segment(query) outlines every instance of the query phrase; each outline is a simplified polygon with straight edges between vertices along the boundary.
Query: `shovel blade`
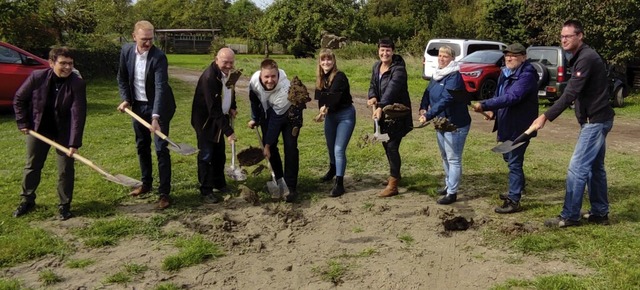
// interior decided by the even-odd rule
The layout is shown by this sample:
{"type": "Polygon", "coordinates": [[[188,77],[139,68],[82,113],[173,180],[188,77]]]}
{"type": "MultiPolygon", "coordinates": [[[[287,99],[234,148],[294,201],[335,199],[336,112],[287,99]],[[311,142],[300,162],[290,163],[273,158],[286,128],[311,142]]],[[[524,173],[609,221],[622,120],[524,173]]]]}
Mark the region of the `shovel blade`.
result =
{"type": "Polygon", "coordinates": [[[386,134],[374,134],[374,139],[381,142],[385,142],[390,140],[389,135],[385,133],[386,134]]]}
{"type": "Polygon", "coordinates": [[[282,196],[280,190],[280,189],[275,181],[268,181],[266,185],[267,185],[267,189],[271,195],[272,198],[276,199],[280,199],[282,196]]]}
{"type": "Polygon", "coordinates": [[[225,170],[227,176],[232,179],[238,181],[243,181],[247,179],[246,175],[243,171],[243,170],[239,168],[230,167],[225,170]]]}
{"type": "Polygon", "coordinates": [[[138,187],[142,185],[142,182],[138,180],[132,178],[121,174],[118,174],[114,175],[105,175],[104,178],[112,182],[125,186],[132,188],[138,187]]]}
{"type": "Polygon", "coordinates": [[[513,142],[509,140],[508,140],[490,149],[494,152],[503,154],[508,153],[521,146],[525,143],[524,142],[520,142],[515,144],[513,144],[513,142]]]}
{"type": "Polygon", "coordinates": [[[182,143],[178,144],[172,144],[170,142],[168,148],[171,150],[176,152],[182,155],[190,155],[194,154],[198,152],[198,149],[195,148],[187,144],[182,143]]]}

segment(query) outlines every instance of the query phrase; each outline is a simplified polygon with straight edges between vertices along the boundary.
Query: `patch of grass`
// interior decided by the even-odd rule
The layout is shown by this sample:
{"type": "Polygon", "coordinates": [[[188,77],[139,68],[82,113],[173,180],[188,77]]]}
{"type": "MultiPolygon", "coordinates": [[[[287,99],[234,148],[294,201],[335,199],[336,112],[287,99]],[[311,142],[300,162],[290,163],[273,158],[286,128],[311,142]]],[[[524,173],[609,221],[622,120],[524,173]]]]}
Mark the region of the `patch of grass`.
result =
{"type": "Polygon", "coordinates": [[[128,264],[123,265],[122,270],[116,273],[105,278],[105,283],[112,284],[114,283],[119,284],[127,283],[132,281],[134,277],[140,276],[143,273],[148,270],[148,266],[131,263],[126,263],[128,264]]]}
{"type": "Polygon", "coordinates": [[[181,239],[176,242],[176,246],[182,250],[176,255],[170,256],[164,259],[162,266],[163,270],[172,271],[176,271],[182,268],[187,267],[201,263],[209,259],[214,259],[224,255],[222,251],[217,244],[215,244],[207,240],[202,235],[196,235],[188,239],[181,239]]]}
{"type": "Polygon", "coordinates": [[[69,248],[61,239],[44,230],[31,227],[24,222],[19,221],[0,234],[0,267],[6,267],[14,265],[21,262],[51,254],[58,256],[63,256],[68,252],[69,248]]]}
{"type": "Polygon", "coordinates": [[[361,227],[354,227],[352,230],[353,233],[359,233],[364,232],[364,229],[361,227]]]}
{"type": "Polygon", "coordinates": [[[346,273],[348,269],[348,266],[341,263],[341,262],[334,260],[329,260],[325,266],[321,267],[317,267],[313,268],[313,271],[319,274],[324,281],[332,282],[336,285],[343,283],[343,278],[346,273]]]}
{"type": "Polygon", "coordinates": [[[73,269],[82,269],[90,265],[95,264],[95,260],[91,259],[76,259],[72,260],[69,260],[66,264],[67,267],[73,269]]]}
{"type": "Polygon", "coordinates": [[[12,279],[0,278],[0,289],[5,290],[19,290],[23,289],[21,286],[22,283],[18,280],[16,279],[12,279]]]}
{"type": "Polygon", "coordinates": [[[414,238],[409,234],[407,234],[405,233],[398,236],[398,239],[404,243],[408,245],[410,245],[414,242],[414,238]]]}
{"type": "Polygon", "coordinates": [[[63,278],[54,272],[50,269],[45,269],[47,270],[40,271],[39,274],[39,278],[38,280],[45,286],[49,286],[60,282],[63,281],[63,278]]]}
{"type": "MultiPolygon", "coordinates": [[[[532,280],[509,280],[502,284],[492,288],[494,290],[523,289],[523,288],[544,289],[557,289],[570,290],[593,289],[602,289],[604,288],[595,287],[582,279],[584,278],[564,274],[555,275],[538,277],[532,280]]],[[[632,289],[630,288],[620,288],[623,289],[632,289]]],[[[610,289],[609,287],[604,287],[610,289]]]]}
{"type": "Polygon", "coordinates": [[[118,217],[111,220],[99,220],[87,227],[77,230],[78,236],[85,238],[84,243],[87,246],[96,248],[100,247],[116,245],[121,238],[136,234],[140,228],[139,222],[138,222],[126,217],[118,217]]]}
{"type": "Polygon", "coordinates": [[[371,202],[365,202],[362,207],[365,211],[370,211],[373,207],[375,204],[371,202]]]}
{"type": "Polygon", "coordinates": [[[161,284],[157,285],[152,289],[157,290],[178,290],[183,289],[183,288],[176,285],[177,284],[169,283],[164,283],[166,284],[161,284]]]}

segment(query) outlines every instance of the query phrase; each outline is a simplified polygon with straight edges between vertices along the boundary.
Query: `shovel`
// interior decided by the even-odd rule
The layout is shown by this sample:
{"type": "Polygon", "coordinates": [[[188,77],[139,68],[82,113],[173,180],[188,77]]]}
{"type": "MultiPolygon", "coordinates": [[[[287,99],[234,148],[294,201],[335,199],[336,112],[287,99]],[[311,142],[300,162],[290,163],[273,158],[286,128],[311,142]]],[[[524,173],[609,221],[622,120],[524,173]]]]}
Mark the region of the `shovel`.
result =
{"type": "MultiPolygon", "coordinates": [[[[281,198],[282,194],[281,190],[278,185],[278,182],[276,181],[275,174],[268,158],[265,158],[268,168],[270,171],[271,176],[272,180],[271,180],[266,183],[267,187],[268,190],[272,197],[273,198],[277,198],[277,199],[281,198]]],[[[264,145],[258,127],[254,127],[260,145],[264,152],[264,145]]]]}
{"type": "MultiPolygon", "coordinates": [[[[450,94],[454,100],[454,101],[464,103],[468,105],[472,105],[471,104],[470,98],[471,99],[470,93],[465,90],[453,90],[447,89],[447,90],[450,94]]],[[[490,119],[489,115],[484,112],[477,112],[481,114],[485,117],[485,118],[490,119]]]]}
{"type": "MultiPolygon", "coordinates": [[[[165,134],[157,130],[152,132],[162,139],[167,141],[171,145],[167,147],[172,150],[184,155],[189,155],[197,153],[198,151],[197,149],[187,144],[182,143],[178,144],[169,139],[165,134]]],[[[135,119],[140,123],[146,127],[152,130],[152,125],[147,122],[128,108],[125,108],[125,112],[135,119]]]]}
{"type": "MultiPolygon", "coordinates": [[[[132,188],[141,186],[142,182],[121,174],[113,175],[107,172],[95,164],[91,161],[83,157],[79,153],[74,153],[71,157],[87,165],[104,176],[104,178],[112,182],[132,188]]],[[[33,130],[28,130],[27,133],[32,136],[54,147],[59,150],[68,155],[71,151],[69,149],[52,140],[49,139],[33,130]]]]}
{"type": "MultiPolygon", "coordinates": [[[[244,174],[243,170],[238,166],[237,168],[235,165],[236,156],[235,145],[235,140],[232,140],[231,143],[232,155],[232,159],[231,166],[229,167],[225,170],[228,177],[229,177],[234,180],[238,181],[242,181],[246,180],[246,174],[244,174]]],[[[233,118],[232,116],[231,125],[233,128],[233,118]]]]}
{"type": "Polygon", "coordinates": [[[537,130],[534,126],[531,126],[523,133],[514,140],[513,141],[509,140],[506,141],[492,148],[492,151],[497,153],[501,153],[503,154],[508,153],[521,146],[528,140],[531,138],[531,134],[537,130]]]}
{"type": "MultiPolygon", "coordinates": [[[[379,127],[378,118],[374,118],[375,130],[373,138],[373,141],[377,141],[384,142],[388,141],[390,139],[387,133],[383,134],[380,134],[379,127]]],[[[372,111],[375,112],[375,106],[372,106],[372,111]]]]}

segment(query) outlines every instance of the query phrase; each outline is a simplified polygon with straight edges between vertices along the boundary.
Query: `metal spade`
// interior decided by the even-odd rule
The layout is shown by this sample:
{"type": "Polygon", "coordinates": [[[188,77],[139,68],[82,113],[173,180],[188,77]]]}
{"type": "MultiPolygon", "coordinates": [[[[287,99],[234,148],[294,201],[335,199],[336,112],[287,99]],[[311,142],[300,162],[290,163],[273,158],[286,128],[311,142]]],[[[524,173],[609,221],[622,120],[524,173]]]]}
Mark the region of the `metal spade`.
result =
{"type": "MultiPolygon", "coordinates": [[[[272,180],[268,181],[267,180],[266,186],[267,184],[267,189],[273,198],[278,198],[278,199],[282,197],[282,194],[275,177],[275,174],[270,163],[268,158],[265,158],[267,165],[268,168],[270,172],[272,180]]],[[[264,151],[264,145],[258,127],[254,127],[254,128],[259,141],[260,146],[264,151]]]]}
{"type": "MultiPolygon", "coordinates": [[[[127,176],[120,174],[113,175],[107,172],[103,169],[98,166],[91,161],[83,157],[79,153],[74,153],[71,157],[87,165],[96,171],[104,176],[104,178],[112,182],[132,188],[141,186],[142,182],[127,176]]],[[[48,144],[65,153],[65,154],[69,154],[70,150],[67,148],[54,141],[49,139],[33,130],[28,130],[27,133],[32,136],[48,144]]]]}
{"type": "Polygon", "coordinates": [[[508,140],[498,145],[491,149],[493,152],[500,153],[505,154],[503,153],[508,153],[521,146],[528,140],[531,138],[531,134],[537,130],[534,126],[530,126],[525,132],[520,135],[513,141],[508,140]]]}
{"type": "Polygon", "coordinates": [[[235,141],[231,142],[232,155],[232,159],[231,166],[226,169],[226,172],[227,176],[234,180],[238,181],[242,181],[246,180],[247,177],[243,170],[238,166],[239,167],[236,167],[235,162],[236,158],[235,141]]]}
{"type": "MultiPolygon", "coordinates": [[[[161,132],[156,130],[153,133],[162,139],[167,141],[169,144],[168,148],[183,155],[191,155],[197,153],[198,151],[197,149],[187,144],[182,143],[178,144],[169,139],[170,138],[161,132]]],[[[125,108],[125,112],[135,119],[140,123],[149,129],[152,129],[152,125],[147,122],[128,108],[125,108]]]]}

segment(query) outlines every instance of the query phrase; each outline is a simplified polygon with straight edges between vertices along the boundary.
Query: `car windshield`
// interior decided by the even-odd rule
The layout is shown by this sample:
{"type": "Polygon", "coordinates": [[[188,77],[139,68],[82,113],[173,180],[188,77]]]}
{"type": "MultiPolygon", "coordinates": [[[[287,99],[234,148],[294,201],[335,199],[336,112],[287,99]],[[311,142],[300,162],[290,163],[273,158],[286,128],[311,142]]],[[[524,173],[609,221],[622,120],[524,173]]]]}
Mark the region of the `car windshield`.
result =
{"type": "Polygon", "coordinates": [[[547,66],[558,66],[558,54],[557,50],[539,49],[531,49],[527,52],[528,60],[532,62],[539,62],[547,66]]]}
{"type": "Polygon", "coordinates": [[[445,46],[449,46],[454,51],[455,55],[459,55],[461,54],[461,50],[460,45],[454,43],[442,42],[430,42],[426,50],[427,54],[431,56],[436,57],[438,56],[440,47],[445,46]]]}
{"type": "Polygon", "coordinates": [[[493,64],[497,63],[503,56],[503,52],[495,50],[485,50],[481,51],[478,51],[468,55],[460,60],[460,62],[465,63],[474,63],[493,64]]]}

